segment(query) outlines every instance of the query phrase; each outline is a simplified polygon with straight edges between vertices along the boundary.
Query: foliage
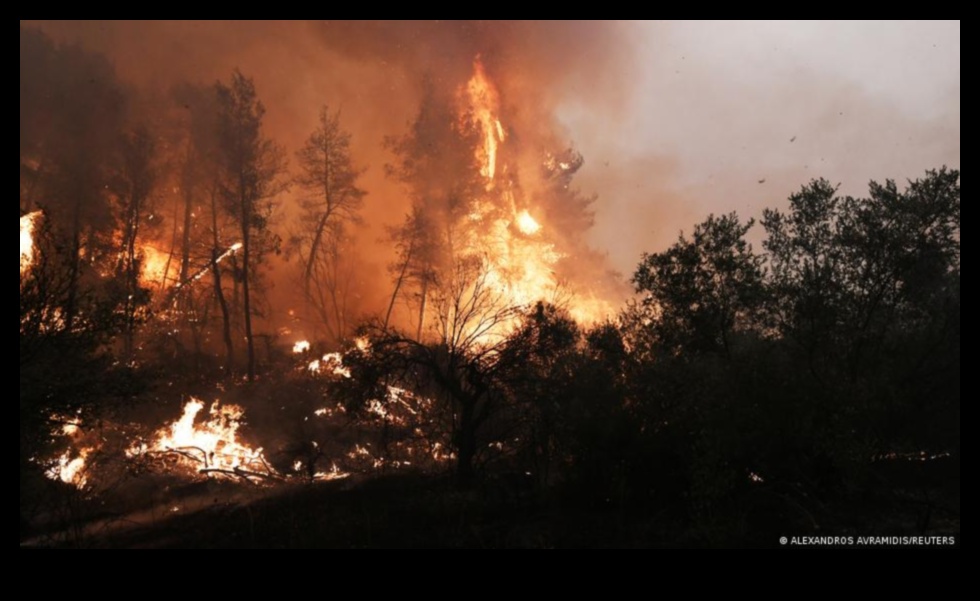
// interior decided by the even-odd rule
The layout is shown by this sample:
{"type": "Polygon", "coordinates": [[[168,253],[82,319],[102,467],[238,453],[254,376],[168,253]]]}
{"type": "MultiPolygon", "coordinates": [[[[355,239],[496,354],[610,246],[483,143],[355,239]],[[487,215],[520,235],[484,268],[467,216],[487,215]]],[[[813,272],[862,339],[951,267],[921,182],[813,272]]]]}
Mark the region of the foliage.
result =
{"type": "Polygon", "coordinates": [[[720,353],[730,357],[733,336],[740,332],[758,330],[762,323],[761,309],[763,300],[763,258],[753,253],[744,236],[754,222],[740,223],[735,213],[719,217],[712,216],[696,226],[690,241],[683,236],[665,252],[645,256],[633,277],[637,291],[642,294],[642,309],[651,320],[651,330],[661,346],[672,353],[720,353]]]}

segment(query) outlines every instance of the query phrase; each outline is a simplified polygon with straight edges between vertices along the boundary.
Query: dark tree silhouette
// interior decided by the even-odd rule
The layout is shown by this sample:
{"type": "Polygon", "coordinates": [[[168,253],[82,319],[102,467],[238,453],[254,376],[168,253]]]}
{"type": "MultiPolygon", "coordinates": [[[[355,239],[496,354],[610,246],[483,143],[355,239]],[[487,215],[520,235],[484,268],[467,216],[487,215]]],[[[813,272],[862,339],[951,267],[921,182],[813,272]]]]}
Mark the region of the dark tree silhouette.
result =
{"type": "Polygon", "coordinates": [[[730,357],[733,336],[737,331],[751,329],[759,326],[764,295],[762,257],[754,254],[743,236],[753,224],[753,219],[743,225],[733,213],[722,217],[709,216],[707,220],[695,226],[691,240],[683,236],[665,252],[645,256],[633,276],[633,282],[641,298],[642,309],[652,320],[652,330],[665,349],[675,353],[717,352],[730,357]]]}
{"type": "Polygon", "coordinates": [[[235,70],[230,85],[216,83],[218,102],[218,149],[222,170],[221,191],[230,213],[235,216],[241,231],[242,257],[241,277],[244,324],[247,352],[247,377],[250,381],[255,379],[255,353],[252,323],[254,270],[269,242],[268,224],[273,208],[272,199],[286,187],[281,179],[285,166],[282,150],[262,133],[262,124],[265,108],[259,100],[252,80],[235,70]]]}
{"type": "Polygon", "coordinates": [[[150,196],[158,177],[155,161],[155,142],[149,131],[143,126],[124,137],[123,150],[123,161],[119,179],[119,201],[121,216],[123,253],[120,269],[126,287],[126,301],[123,309],[125,322],[124,339],[124,353],[127,360],[132,360],[134,335],[138,318],[138,309],[149,302],[149,291],[140,285],[141,266],[144,259],[139,252],[138,242],[144,221],[149,210],[150,196]]]}

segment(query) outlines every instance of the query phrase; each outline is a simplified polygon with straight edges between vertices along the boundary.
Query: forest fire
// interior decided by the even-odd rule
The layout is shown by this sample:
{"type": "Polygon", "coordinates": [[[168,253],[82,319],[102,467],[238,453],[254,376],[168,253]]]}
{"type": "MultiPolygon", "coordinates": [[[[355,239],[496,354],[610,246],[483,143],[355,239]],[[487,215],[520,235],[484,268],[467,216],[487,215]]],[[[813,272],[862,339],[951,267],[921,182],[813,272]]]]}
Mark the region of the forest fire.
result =
{"type": "MultiPolygon", "coordinates": [[[[555,271],[570,252],[559,249],[560,240],[528,203],[533,194],[517,183],[521,169],[543,169],[558,177],[572,170],[571,164],[547,154],[543,162],[522,165],[515,161],[519,154],[504,152],[508,136],[501,114],[501,95],[478,56],[472,64],[472,76],[454,91],[456,121],[440,123],[453,137],[472,130],[478,139],[471,147],[460,146],[460,152],[471,152],[478,171],[465,218],[454,224],[452,213],[442,217],[455,238],[431,246],[431,241],[410,243],[430,245],[424,262],[408,254],[401,269],[427,274],[419,279],[417,340],[471,345],[473,352],[494,347],[521,325],[520,313],[540,301],[565,303],[571,316],[585,325],[597,322],[612,314],[612,307],[590,290],[567,289],[555,271]],[[444,259],[435,255],[446,251],[453,253],[444,259]],[[434,324],[430,332],[422,324],[434,324]]],[[[213,402],[207,410],[204,402],[193,397],[184,404],[182,416],[154,433],[148,441],[138,440],[125,451],[129,458],[160,457],[167,471],[191,477],[223,476],[271,482],[287,477],[271,466],[262,449],[242,442],[238,430],[244,416],[243,406],[213,402]]],[[[164,299],[172,298],[174,310],[158,314],[169,322],[177,321],[194,294],[207,294],[207,286],[178,295],[209,275],[216,304],[225,312],[229,296],[239,295],[240,261],[244,241],[224,247],[218,240],[217,209],[212,207],[210,258],[192,259],[189,247],[158,251],[159,241],[139,244],[139,284],[165,290],[164,299]],[[223,267],[227,261],[235,262],[227,272],[223,267]],[[227,275],[234,283],[229,291],[227,275]]],[[[439,421],[433,399],[385,381],[363,405],[365,413],[386,425],[412,431],[412,437],[393,444],[383,455],[369,450],[370,444],[355,443],[352,450],[338,452],[336,459],[363,463],[370,470],[453,461],[458,456],[448,443],[420,430],[419,424],[439,421]]],[[[360,387],[359,377],[347,362],[348,355],[375,361],[369,337],[357,336],[348,350],[331,352],[305,362],[301,370],[311,375],[360,387]]],[[[83,489],[86,484],[86,459],[93,450],[81,442],[56,457],[47,475],[83,489]]],[[[329,197],[306,262],[306,277],[315,278],[321,269],[336,269],[335,265],[317,263],[315,253],[328,242],[320,238],[333,233],[324,227],[339,200],[329,197]]],[[[293,461],[292,471],[307,471],[315,479],[337,479],[348,475],[332,460],[328,471],[314,469],[316,463],[300,459],[293,461]]],[[[31,233],[40,211],[22,217],[22,271],[31,264],[31,233]]],[[[412,186],[441,188],[445,183],[427,173],[409,178],[412,186]]],[[[323,419],[347,414],[344,404],[317,408],[311,413],[323,419]]],[[[314,347],[309,339],[292,342],[291,353],[304,356],[314,347]]],[[[495,439],[486,447],[501,452],[507,445],[495,439]]],[[[344,184],[343,180],[323,179],[323,185],[344,184]]],[[[423,232],[424,236],[442,237],[434,228],[423,232]]],[[[316,442],[312,442],[317,458],[325,452],[316,442]]],[[[447,157],[466,166],[467,157],[447,157]]],[[[329,134],[330,122],[324,122],[324,141],[329,134]]],[[[198,216],[189,211],[185,227],[198,216]]],[[[455,177],[467,178],[465,166],[455,177]]],[[[427,207],[435,214],[446,207],[427,207]]],[[[227,329],[224,344],[232,348],[227,329]]],[[[310,279],[319,286],[333,283],[310,279]]]]}
{"type": "Polygon", "coordinates": [[[855,81],[826,83],[839,94],[818,110],[796,106],[813,83],[764,98],[788,115],[754,109],[743,124],[734,105],[698,107],[735,93],[721,76],[707,85],[704,44],[678,50],[648,24],[573,21],[21,22],[20,427],[22,545],[96,547],[545,547],[780,546],[773,534],[878,533],[958,535],[960,438],[960,181],[955,166],[854,189],[865,173],[910,176],[908,165],[959,163],[958,110],[913,126],[907,105],[872,111],[855,81]],[[878,164],[864,129],[892,123],[901,114],[878,164]],[[906,137],[920,151],[940,149],[948,136],[955,153],[895,159],[906,137]],[[779,160],[746,165],[766,145],[779,160]],[[675,87],[697,91],[697,102],[672,96],[675,87]]]}

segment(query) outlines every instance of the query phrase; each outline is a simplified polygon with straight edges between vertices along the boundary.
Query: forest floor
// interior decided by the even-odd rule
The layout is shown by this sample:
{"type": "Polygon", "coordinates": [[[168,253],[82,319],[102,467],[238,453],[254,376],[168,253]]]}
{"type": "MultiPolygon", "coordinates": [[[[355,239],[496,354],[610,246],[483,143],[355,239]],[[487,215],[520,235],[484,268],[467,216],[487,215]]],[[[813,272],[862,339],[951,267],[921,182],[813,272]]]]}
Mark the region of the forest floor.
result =
{"type": "Polygon", "coordinates": [[[361,477],[307,484],[291,483],[267,487],[215,479],[187,484],[150,477],[109,499],[64,498],[56,511],[41,511],[25,524],[22,507],[21,548],[638,548],[661,547],[777,547],[780,535],[809,536],[930,535],[955,537],[959,546],[959,477],[944,477],[941,486],[922,488],[893,487],[887,496],[865,496],[819,514],[813,524],[776,504],[758,503],[728,522],[694,523],[683,507],[627,506],[608,500],[581,502],[566,495],[546,498],[497,478],[463,492],[449,478],[412,474],[361,477]]]}

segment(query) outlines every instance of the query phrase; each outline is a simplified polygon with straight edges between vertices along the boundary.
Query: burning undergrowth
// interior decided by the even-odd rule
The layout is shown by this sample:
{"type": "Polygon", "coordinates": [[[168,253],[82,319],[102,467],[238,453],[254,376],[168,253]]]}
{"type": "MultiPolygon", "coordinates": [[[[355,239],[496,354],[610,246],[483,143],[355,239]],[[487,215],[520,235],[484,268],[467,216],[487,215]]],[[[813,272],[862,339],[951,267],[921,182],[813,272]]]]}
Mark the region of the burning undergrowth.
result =
{"type": "MultiPolygon", "coordinates": [[[[302,340],[284,366],[287,375],[268,385],[220,386],[210,392],[185,398],[177,411],[176,399],[162,402],[169,408],[147,411],[144,404],[133,410],[121,410],[99,420],[86,420],[80,415],[50,415],[51,437],[56,451],[53,456],[33,458],[48,478],[89,494],[100,495],[132,478],[164,477],[173,481],[229,480],[263,486],[287,483],[327,481],[394,470],[441,471],[456,456],[451,452],[445,424],[440,426],[434,400],[388,384],[378,398],[335,400],[334,395],[351,376],[344,364],[344,354],[337,352],[314,354],[309,343],[302,340]]],[[[359,355],[370,351],[363,339],[349,351],[359,355]]]]}

